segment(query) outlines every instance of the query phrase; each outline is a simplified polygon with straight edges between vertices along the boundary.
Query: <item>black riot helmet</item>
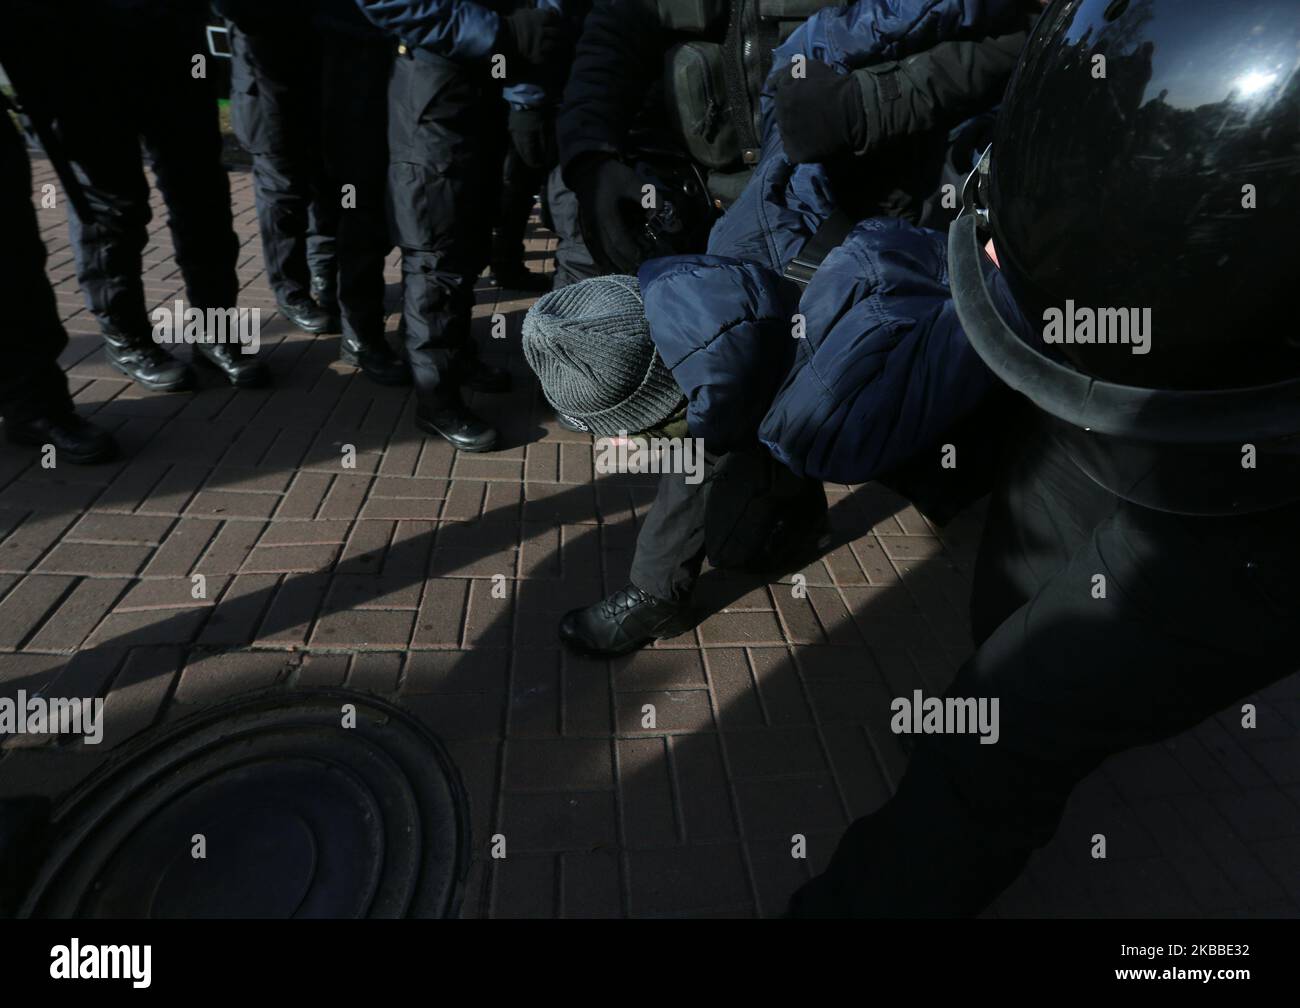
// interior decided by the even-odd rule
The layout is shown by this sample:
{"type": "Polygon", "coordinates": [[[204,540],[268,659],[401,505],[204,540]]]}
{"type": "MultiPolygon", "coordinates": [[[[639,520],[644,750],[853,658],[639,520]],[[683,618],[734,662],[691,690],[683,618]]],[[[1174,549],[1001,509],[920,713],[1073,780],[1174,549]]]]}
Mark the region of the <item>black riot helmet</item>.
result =
{"type": "Polygon", "coordinates": [[[1164,510],[1206,515],[1258,510],[1300,499],[1300,337],[1295,290],[1300,284],[1296,242],[1300,232],[1300,0],[1054,0],[1041,15],[1008,87],[991,146],[965,187],[963,214],[949,235],[956,308],[973,345],[993,371],[1056,420],[1058,438],[1084,470],[1121,497],[1164,510]],[[1028,324],[1017,336],[998,312],[989,290],[990,262],[980,249],[991,236],[1003,280],[1028,324]]]}

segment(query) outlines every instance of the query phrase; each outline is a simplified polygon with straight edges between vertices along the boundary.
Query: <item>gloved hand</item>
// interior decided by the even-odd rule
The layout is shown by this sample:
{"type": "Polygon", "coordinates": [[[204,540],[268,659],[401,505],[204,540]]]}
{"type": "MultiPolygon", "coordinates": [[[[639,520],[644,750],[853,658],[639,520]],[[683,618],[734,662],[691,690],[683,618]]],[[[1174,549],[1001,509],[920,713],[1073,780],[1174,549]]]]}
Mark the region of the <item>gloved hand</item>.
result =
{"type": "Polygon", "coordinates": [[[496,41],[497,47],[506,57],[508,75],[512,56],[533,67],[540,67],[559,54],[565,41],[563,23],[558,13],[551,9],[521,9],[501,18],[498,36],[496,41]]]}
{"type": "Polygon", "coordinates": [[[622,161],[607,155],[588,155],[572,172],[574,189],[579,205],[581,227],[585,240],[597,262],[621,273],[634,273],[647,254],[641,243],[642,224],[638,224],[644,217],[641,201],[641,178],[622,161]]]}
{"type": "Polygon", "coordinates": [[[868,126],[860,86],[852,75],[842,75],[825,63],[810,61],[805,64],[805,77],[795,79],[788,69],[778,78],[775,99],[775,111],[786,153],[792,163],[822,162],[841,154],[857,152],[865,146],[868,126]]]}
{"type": "Polygon", "coordinates": [[[539,170],[550,168],[556,161],[556,147],[553,116],[548,110],[537,108],[511,108],[508,119],[508,129],[515,149],[524,164],[531,168],[539,170]]]}

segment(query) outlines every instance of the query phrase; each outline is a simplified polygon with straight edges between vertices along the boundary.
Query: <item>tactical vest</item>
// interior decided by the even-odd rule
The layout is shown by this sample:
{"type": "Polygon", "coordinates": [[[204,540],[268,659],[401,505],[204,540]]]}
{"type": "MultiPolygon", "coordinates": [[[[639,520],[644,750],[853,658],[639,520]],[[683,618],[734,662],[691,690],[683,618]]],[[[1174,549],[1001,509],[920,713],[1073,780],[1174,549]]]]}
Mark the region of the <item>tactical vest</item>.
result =
{"type": "Polygon", "coordinates": [[[845,0],[654,0],[661,24],[670,30],[704,37],[673,45],[665,55],[664,81],[668,120],[689,155],[708,172],[710,192],[726,204],[738,194],[758,158],[761,134],[760,95],[769,72],[772,51],[819,8],[840,5],[845,0]]]}

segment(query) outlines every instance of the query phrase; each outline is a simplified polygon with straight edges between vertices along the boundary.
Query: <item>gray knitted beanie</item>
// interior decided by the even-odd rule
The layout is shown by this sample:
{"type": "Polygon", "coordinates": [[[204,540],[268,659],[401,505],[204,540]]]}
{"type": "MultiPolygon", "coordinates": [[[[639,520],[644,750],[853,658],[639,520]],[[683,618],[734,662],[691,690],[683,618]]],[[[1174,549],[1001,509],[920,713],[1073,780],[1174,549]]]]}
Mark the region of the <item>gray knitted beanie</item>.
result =
{"type": "Polygon", "coordinates": [[[586,426],[595,437],[638,432],[661,423],[676,411],[684,396],[655,350],[636,277],[615,275],[592,278],[546,293],[528,310],[523,323],[523,350],[528,363],[538,378],[547,401],[558,411],[586,426]]]}

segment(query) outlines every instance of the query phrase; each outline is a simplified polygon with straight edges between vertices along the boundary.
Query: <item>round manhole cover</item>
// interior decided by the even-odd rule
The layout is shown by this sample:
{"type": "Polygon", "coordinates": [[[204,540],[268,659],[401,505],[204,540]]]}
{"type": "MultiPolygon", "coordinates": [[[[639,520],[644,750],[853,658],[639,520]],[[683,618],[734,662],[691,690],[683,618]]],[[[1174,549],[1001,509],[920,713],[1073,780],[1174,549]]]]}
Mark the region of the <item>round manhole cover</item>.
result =
{"type": "Polygon", "coordinates": [[[449,916],[456,911],[467,862],[468,820],[459,774],[439,741],[406,713],[373,697],[337,690],[245,697],[136,739],[62,803],[54,818],[51,850],[27,894],[22,916],[112,918],[449,916]]]}

